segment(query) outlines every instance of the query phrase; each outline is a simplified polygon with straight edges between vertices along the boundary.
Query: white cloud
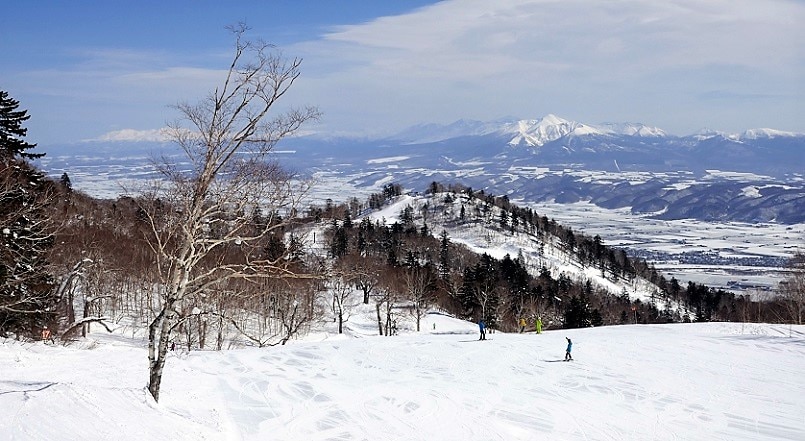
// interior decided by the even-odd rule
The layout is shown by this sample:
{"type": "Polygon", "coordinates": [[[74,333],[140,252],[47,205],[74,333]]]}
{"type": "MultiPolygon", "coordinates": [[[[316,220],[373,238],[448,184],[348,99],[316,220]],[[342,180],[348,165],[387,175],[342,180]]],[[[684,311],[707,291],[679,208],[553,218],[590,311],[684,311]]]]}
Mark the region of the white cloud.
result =
{"type": "Polygon", "coordinates": [[[168,142],[168,128],[162,128],[160,129],[143,130],[129,129],[122,129],[108,132],[90,141],[121,142],[121,141],[134,142],[168,142]]]}
{"type": "MultiPolygon", "coordinates": [[[[303,57],[302,76],[279,104],[318,105],[325,115],[318,128],[341,133],[376,133],[424,122],[451,122],[461,118],[490,120],[505,116],[536,118],[549,113],[591,124],[609,121],[640,121],[676,134],[690,134],[705,126],[733,133],[760,126],[805,133],[801,116],[805,93],[802,80],[805,76],[805,2],[778,0],[445,0],[398,16],[380,17],[365,23],[330,28],[330,33],[282,49],[289,56],[303,57]]],[[[88,138],[105,131],[124,137],[123,127],[160,127],[177,116],[170,104],[201,99],[219,84],[232,54],[221,46],[199,52],[137,51],[123,48],[75,51],[68,66],[12,73],[3,78],[36,117],[28,124],[32,134],[50,131],[52,139],[74,130],[77,138],[88,138]]]]}
{"type": "Polygon", "coordinates": [[[805,4],[785,1],[714,0],[710,1],[598,0],[447,0],[400,16],[379,18],[368,23],[339,27],[319,40],[294,47],[305,54],[303,97],[322,106],[326,119],[345,126],[361,111],[363,123],[396,125],[432,121],[450,121],[463,117],[488,119],[510,114],[531,118],[551,112],[592,123],[608,120],[640,120],[675,131],[692,131],[704,125],[727,125],[724,129],[739,130],[753,123],[763,125],[763,115],[774,114],[783,125],[800,124],[791,117],[796,100],[785,99],[743,104],[742,117],[719,120],[721,109],[699,97],[714,90],[751,95],[803,94],[800,82],[805,71],[802,44],[805,39],[805,4]],[[698,120],[707,114],[711,119],[698,120]]]}

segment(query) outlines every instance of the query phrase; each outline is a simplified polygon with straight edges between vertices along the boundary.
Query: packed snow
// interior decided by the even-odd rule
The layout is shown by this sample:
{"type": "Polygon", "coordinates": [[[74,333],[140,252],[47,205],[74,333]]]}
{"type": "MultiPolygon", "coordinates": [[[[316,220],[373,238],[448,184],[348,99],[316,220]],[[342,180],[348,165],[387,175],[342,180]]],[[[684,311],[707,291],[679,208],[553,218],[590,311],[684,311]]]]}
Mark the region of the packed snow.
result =
{"type": "Polygon", "coordinates": [[[427,315],[418,334],[401,315],[400,335],[388,337],[373,336],[369,307],[365,314],[352,315],[344,335],[333,334],[330,323],[311,340],[296,341],[286,346],[222,351],[172,351],[167,362],[160,403],[153,402],[145,387],[147,376],[145,341],[121,329],[112,334],[92,333],[89,338],[68,346],[0,340],[0,363],[4,374],[0,384],[0,440],[307,440],[521,440],[538,438],[568,440],[805,440],[805,326],[721,323],[662,325],[630,325],[574,330],[548,330],[542,333],[490,333],[487,341],[478,341],[477,325],[434,312],[427,315]],[[573,339],[573,361],[564,362],[565,337],[573,339]]]}

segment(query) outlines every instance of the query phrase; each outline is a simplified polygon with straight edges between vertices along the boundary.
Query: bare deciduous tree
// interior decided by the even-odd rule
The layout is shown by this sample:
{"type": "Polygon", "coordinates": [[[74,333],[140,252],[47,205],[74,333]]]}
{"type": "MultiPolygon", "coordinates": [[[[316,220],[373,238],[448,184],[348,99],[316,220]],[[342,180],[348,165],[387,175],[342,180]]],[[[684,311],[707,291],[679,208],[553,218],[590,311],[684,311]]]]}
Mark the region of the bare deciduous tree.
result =
{"type": "Polygon", "coordinates": [[[269,154],[278,141],[294,132],[305,122],[318,116],[317,109],[290,110],[269,118],[269,113],[299,77],[301,59],[288,60],[266,43],[245,41],[246,26],[241,25],[232,28],[236,40],[234,57],[221,86],[196,105],[183,103],[176,106],[183,118],[170,127],[170,137],[183,150],[190,162],[189,172],[167,163],[161,168],[165,184],[157,185],[140,200],[149,245],[153,253],[160,288],[154,317],[149,326],[149,391],[157,402],[169,342],[183,305],[213,288],[220,289],[232,280],[255,280],[272,277],[300,277],[299,271],[284,254],[265,253],[265,239],[284,231],[302,196],[302,189],[296,189],[290,176],[270,161],[269,154]],[[256,229],[253,214],[260,207],[268,214],[256,229]]]}
{"type": "Polygon", "coordinates": [[[421,326],[421,321],[430,305],[432,299],[431,294],[435,288],[435,277],[432,271],[426,267],[407,268],[404,274],[406,290],[408,295],[407,300],[411,302],[411,308],[410,312],[416,322],[416,329],[419,333],[421,326]]]}
{"type": "Polygon", "coordinates": [[[395,271],[388,271],[383,274],[379,284],[375,290],[376,311],[379,331],[379,334],[387,336],[394,334],[396,321],[393,316],[393,310],[397,307],[397,303],[401,301],[403,297],[400,293],[402,289],[402,276],[395,271]]]}
{"type": "Polygon", "coordinates": [[[356,288],[363,292],[363,303],[368,304],[372,293],[379,283],[380,279],[379,275],[382,270],[376,259],[367,258],[360,256],[350,255],[344,257],[342,266],[350,268],[352,274],[350,280],[356,288]]]}
{"type": "Polygon", "coordinates": [[[780,284],[780,295],[794,324],[802,325],[805,317],[805,255],[801,254],[797,254],[791,261],[791,272],[780,284]]]}
{"type": "Polygon", "coordinates": [[[338,334],[343,333],[343,324],[348,321],[352,310],[357,304],[353,300],[353,288],[351,284],[347,282],[348,276],[336,275],[330,276],[329,289],[332,295],[332,311],[338,324],[338,334]]]}
{"type": "Polygon", "coordinates": [[[319,308],[317,283],[307,280],[302,281],[296,281],[288,286],[287,295],[282,298],[277,309],[277,320],[279,321],[282,331],[280,340],[280,344],[283,345],[297,334],[301,328],[320,318],[323,315],[319,308]]]}

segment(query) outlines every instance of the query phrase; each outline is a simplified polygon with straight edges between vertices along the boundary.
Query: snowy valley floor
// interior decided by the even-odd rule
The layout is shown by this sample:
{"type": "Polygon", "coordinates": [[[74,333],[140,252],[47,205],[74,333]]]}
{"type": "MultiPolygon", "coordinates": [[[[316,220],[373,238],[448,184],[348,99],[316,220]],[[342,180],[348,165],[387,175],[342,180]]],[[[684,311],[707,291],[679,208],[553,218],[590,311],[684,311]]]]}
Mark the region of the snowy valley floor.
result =
{"type": "Polygon", "coordinates": [[[167,363],[160,404],[150,400],[144,387],[147,376],[144,342],[117,335],[93,334],[92,339],[70,347],[0,340],[0,413],[0,439],[7,440],[471,440],[805,440],[805,327],[723,323],[614,327],[521,334],[490,333],[488,342],[478,342],[474,325],[431,313],[424,324],[425,331],[392,337],[371,337],[354,332],[351,337],[322,335],[319,341],[296,342],[283,347],[223,351],[173,352],[167,363]],[[563,362],[565,335],[574,340],[574,362],[563,362]]]}

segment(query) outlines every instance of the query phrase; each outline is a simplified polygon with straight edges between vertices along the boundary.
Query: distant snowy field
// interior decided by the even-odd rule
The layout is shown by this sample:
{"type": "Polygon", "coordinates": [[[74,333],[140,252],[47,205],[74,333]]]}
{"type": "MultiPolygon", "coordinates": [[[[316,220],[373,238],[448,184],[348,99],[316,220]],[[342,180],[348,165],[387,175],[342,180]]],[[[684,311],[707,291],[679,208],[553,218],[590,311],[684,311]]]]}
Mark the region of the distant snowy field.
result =
{"type": "MultiPolygon", "coordinates": [[[[661,220],[631,214],[629,209],[607,210],[586,202],[567,204],[545,203],[531,204],[515,200],[519,204],[530,206],[539,213],[591,236],[599,234],[606,245],[626,247],[640,250],[674,254],[695,252],[716,253],[719,257],[740,259],[751,258],[778,257],[789,258],[798,252],[805,252],[805,224],[784,225],[771,223],[705,222],[688,219],[680,220],[661,220]]],[[[729,288],[730,282],[737,282],[745,286],[754,286],[764,289],[775,289],[778,283],[785,276],[780,267],[728,265],[684,264],[672,261],[656,262],[656,266],[667,278],[674,277],[683,282],[691,281],[721,288],[729,288]]]]}
{"type": "Polygon", "coordinates": [[[172,352],[167,363],[160,404],[153,403],[146,391],[147,370],[145,342],[122,329],[114,334],[92,333],[90,339],[67,347],[0,339],[0,414],[0,440],[38,440],[436,440],[445,441],[550,439],[570,440],[805,440],[805,326],[789,326],[727,323],[615,326],[581,330],[550,330],[541,335],[493,333],[485,343],[477,341],[476,325],[433,313],[426,316],[421,333],[412,332],[410,323],[402,323],[401,336],[376,337],[368,315],[353,315],[346,335],[331,334],[330,324],[307,339],[281,347],[224,351],[172,352]],[[574,362],[563,362],[566,335],[574,340],[574,362]]]}

